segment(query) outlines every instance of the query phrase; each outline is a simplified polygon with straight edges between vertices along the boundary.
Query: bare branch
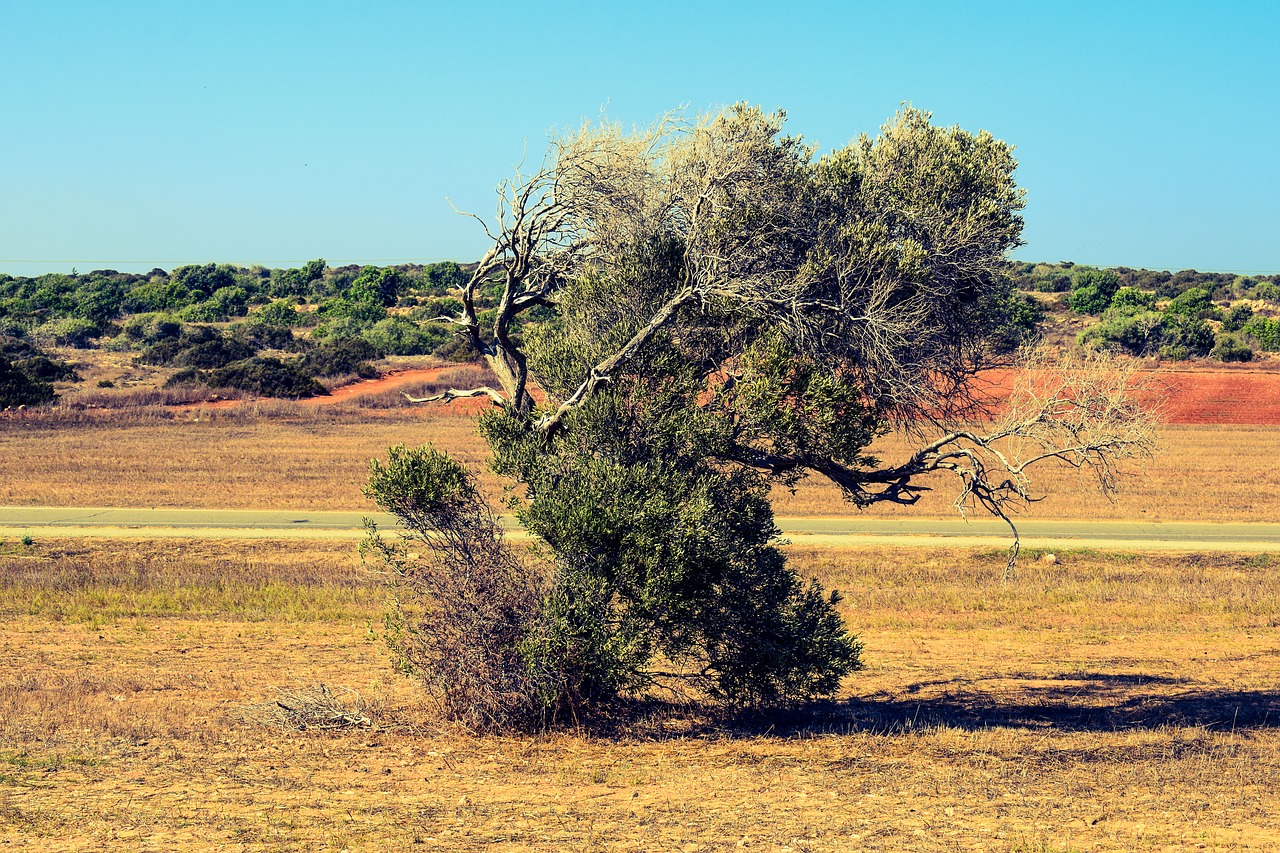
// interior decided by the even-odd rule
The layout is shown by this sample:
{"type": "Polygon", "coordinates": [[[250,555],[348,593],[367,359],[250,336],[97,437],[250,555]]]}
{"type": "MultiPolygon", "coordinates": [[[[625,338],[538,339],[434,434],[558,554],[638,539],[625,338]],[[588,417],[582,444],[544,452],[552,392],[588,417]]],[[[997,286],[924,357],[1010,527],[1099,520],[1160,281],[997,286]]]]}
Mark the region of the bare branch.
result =
{"type": "Polygon", "coordinates": [[[480,396],[487,396],[497,405],[504,405],[509,403],[509,399],[496,389],[485,387],[470,389],[449,389],[439,394],[423,397],[414,397],[405,392],[401,393],[408,401],[417,404],[441,401],[448,402],[455,399],[472,398],[480,396]]]}

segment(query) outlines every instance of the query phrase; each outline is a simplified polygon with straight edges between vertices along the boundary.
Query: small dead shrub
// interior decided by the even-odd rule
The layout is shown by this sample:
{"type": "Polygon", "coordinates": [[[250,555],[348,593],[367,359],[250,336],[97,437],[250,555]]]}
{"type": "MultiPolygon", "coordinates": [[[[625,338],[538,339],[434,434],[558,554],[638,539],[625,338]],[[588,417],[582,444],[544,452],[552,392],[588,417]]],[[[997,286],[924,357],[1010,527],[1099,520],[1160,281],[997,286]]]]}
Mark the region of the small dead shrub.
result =
{"type": "Polygon", "coordinates": [[[339,686],[337,695],[327,686],[321,683],[310,687],[288,689],[278,688],[273,699],[247,706],[242,714],[245,721],[272,728],[289,731],[334,731],[376,728],[375,719],[379,714],[353,690],[339,686]]]}

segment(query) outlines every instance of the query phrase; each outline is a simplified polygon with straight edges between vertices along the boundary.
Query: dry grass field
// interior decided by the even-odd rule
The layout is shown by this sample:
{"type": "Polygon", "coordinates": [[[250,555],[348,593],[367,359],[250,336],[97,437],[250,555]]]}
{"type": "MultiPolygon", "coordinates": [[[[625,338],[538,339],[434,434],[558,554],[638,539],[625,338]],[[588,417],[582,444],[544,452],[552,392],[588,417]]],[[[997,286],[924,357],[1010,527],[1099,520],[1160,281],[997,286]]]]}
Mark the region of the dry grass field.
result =
{"type": "MultiPolygon", "coordinates": [[[[452,451],[478,472],[492,497],[501,495],[501,482],[485,473],[486,448],[474,433],[473,416],[482,403],[461,400],[446,407],[382,408],[391,403],[383,396],[319,408],[277,401],[220,409],[179,410],[151,407],[96,413],[75,411],[11,418],[0,424],[0,505],[208,507],[275,509],[365,509],[371,506],[360,494],[368,461],[399,441],[412,445],[430,441],[452,451]]],[[[1280,429],[1264,426],[1195,424],[1164,426],[1162,450],[1144,476],[1128,478],[1117,501],[1109,501],[1073,470],[1046,470],[1035,483],[1048,498],[1029,509],[1029,517],[1046,518],[1238,521],[1280,519],[1280,469],[1267,462],[1280,456],[1280,429]]],[[[794,495],[778,490],[775,509],[780,516],[827,516],[858,512],[841,500],[837,489],[813,477],[794,495]]],[[[934,491],[913,508],[877,507],[867,511],[873,514],[943,517],[954,515],[955,483],[939,477],[934,491]]],[[[889,437],[876,450],[886,461],[900,458],[909,447],[902,438],[889,437]]]]}
{"type": "Polygon", "coordinates": [[[53,850],[708,850],[839,851],[1280,850],[1280,599],[1276,560],[1264,556],[1059,554],[1055,565],[1027,554],[1012,584],[1000,584],[1004,552],[791,549],[798,566],[846,593],[845,616],[865,640],[867,669],[849,680],[841,699],[800,716],[715,719],[686,708],[647,708],[607,732],[573,730],[540,737],[469,737],[434,728],[411,683],[394,673],[378,635],[382,593],[346,543],[63,541],[0,548],[0,848],[53,850]],[[265,725],[300,691],[320,682],[369,726],[335,730],[286,730],[265,725]]]}

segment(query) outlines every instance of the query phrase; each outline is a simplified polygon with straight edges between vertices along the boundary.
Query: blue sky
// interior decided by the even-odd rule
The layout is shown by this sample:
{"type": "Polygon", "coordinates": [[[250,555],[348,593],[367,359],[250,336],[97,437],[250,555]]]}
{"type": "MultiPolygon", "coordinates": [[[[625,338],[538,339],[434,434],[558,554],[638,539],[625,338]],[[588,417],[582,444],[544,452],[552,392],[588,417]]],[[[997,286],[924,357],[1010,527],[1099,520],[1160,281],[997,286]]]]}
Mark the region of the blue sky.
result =
{"type": "Polygon", "coordinates": [[[936,122],[988,130],[1017,147],[1019,183],[1029,192],[1022,259],[1173,268],[1280,272],[1280,62],[1280,4],[1268,2],[877,3],[735,2],[564,3],[302,2],[6,2],[0,8],[0,271],[22,274],[77,268],[147,269],[209,260],[286,267],[316,257],[383,264],[401,259],[475,259],[485,248],[484,235],[445,201],[485,215],[494,209],[494,187],[523,156],[539,157],[549,131],[601,115],[640,125],[681,104],[696,112],[742,101],[788,110],[788,128],[828,150],[880,125],[905,101],[932,112],[936,122]]]}

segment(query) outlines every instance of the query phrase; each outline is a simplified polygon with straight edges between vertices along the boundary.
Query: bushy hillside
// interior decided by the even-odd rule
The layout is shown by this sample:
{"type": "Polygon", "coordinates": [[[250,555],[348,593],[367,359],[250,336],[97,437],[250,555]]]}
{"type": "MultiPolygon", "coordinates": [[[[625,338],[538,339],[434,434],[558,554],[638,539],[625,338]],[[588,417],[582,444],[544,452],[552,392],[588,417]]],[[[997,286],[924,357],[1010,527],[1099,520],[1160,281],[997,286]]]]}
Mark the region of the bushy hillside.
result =
{"type": "Polygon", "coordinates": [[[235,389],[260,396],[301,397],[325,392],[317,380],[348,375],[367,377],[376,373],[369,363],[388,356],[434,355],[448,360],[467,360],[473,355],[443,324],[427,321],[457,313],[456,289],[465,281],[468,269],[454,262],[388,267],[328,267],[322,259],[291,269],[244,268],[225,264],[195,265],[140,274],[110,270],[31,277],[0,276],[0,406],[37,405],[54,399],[52,382],[78,378],[70,365],[45,356],[55,350],[72,362],[89,358],[91,350],[131,356],[134,364],[171,372],[167,384],[235,389]]]}
{"type": "Polygon", "coordinates": [[[1280,276],[1247,276],[1186,270],[1173,273],[1123,267],[1097,268],[1065,262],[1057,264],[1011,263],[1010,273],[1021,290],[1035,295],[1046,311],[1042,332],[1062,343],[1074,342],[1088,347],[1167,360],[1208,359],[1224,362],[1251,361],[1261,353],[1280,352],[1280,276]]]}

